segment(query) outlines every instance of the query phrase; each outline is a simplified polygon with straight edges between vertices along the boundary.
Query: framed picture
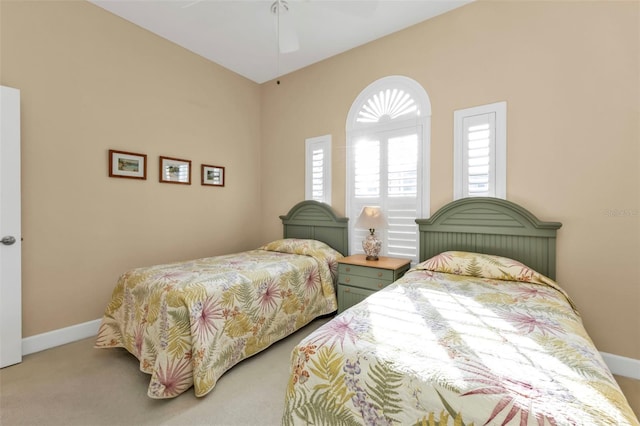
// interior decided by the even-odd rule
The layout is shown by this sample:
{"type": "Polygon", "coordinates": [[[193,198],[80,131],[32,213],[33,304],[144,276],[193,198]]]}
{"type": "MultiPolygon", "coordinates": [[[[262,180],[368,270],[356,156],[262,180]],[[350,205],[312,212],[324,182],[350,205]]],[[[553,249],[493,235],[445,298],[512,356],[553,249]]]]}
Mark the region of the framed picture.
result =
{"type": "Polygon", "coordinates": [[[208,165],[201,165],[201,179],[202,177],[201,185],[218,186],[225,186],[225,168],[220,166],[208,165]]]}
{"type": "Polygon", "coordinates": [[[165,183],[185,184],[190,185],[191,183],[191,161],[180,159],[160,156],[159,159],[160,166],[159,175],[160,182],[165,183]]]}
{"type": "Polygon", "coordinates": [[[146,160],[147,156],[145,154],[141,154],[114,150],[109,150],[109,177],[115,177],[137,179],[141,179],[146,180],[146,160]]]}

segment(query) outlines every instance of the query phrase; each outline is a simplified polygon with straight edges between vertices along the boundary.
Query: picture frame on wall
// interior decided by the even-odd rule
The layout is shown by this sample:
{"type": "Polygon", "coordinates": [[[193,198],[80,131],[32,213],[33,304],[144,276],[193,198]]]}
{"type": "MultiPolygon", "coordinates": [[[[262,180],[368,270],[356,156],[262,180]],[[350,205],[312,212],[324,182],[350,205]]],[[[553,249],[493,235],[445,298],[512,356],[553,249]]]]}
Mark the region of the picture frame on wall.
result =
{"type": "Polygon", "coordinates": [[[138,153],[114,150],[109,150],[109,177],[125,178],[146,180],[147,174],[147,155],[138,153]]]}
{"type": "Polygon", "coordinates": [[[170,183],[191,185],[191,161],[189,160],[160,156],[159,159],[159,179],[161,183],[170,183]]]}
{"type": "Polygon", "coordinates": [[[225,187],[225,167],[212,165],[208,165],[202,164],[201,169],[201,184],[206,186],[210,186],[225,187]]]}

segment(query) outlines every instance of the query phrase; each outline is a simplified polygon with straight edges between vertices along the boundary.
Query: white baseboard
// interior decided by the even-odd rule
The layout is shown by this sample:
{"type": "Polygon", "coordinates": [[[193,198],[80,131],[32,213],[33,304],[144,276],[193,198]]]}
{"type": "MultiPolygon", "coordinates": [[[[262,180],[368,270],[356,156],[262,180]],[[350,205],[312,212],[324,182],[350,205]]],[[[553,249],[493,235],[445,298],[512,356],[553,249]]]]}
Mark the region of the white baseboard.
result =
{"type": "Polygon", "coordinates": [[[22,339],[22,354],[26,355],[70,343],[97,335],[101,319],[91,321],[87,322],[44,333],[28,337],[22,339]]]}
{"type": "Polygon", "coordinates": [[[640,380],[640,360],[624,357],[617,355],[604,352],[600,352],[603,359],[613,374],[614,374],[640,380]]]}
{"type": "MultiPolygon", "coordinates": [[[[87,338],[98,335],[97,334],[101,319],[95,320],[37,335],[22,339],[22,354],[26,355],[87,338]]],[[[640,360],[624,357],[618,355],[601,352],[601,356],[613,374],[628,377],[633,379],[640,380],[640,360]]]]}

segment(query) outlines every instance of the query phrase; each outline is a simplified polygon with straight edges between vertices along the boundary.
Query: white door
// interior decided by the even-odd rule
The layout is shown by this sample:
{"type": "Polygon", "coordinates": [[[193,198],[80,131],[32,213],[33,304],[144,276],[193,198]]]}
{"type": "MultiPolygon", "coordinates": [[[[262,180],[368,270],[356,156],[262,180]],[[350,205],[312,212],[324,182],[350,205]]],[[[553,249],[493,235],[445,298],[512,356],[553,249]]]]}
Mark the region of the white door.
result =
{"type": "Polygon", "coordinates": [[[20,183],[20,91],[10,87],[0,86],[0,238],[0,368],[22,362],[21,284],[21,206],[20,183]]]}

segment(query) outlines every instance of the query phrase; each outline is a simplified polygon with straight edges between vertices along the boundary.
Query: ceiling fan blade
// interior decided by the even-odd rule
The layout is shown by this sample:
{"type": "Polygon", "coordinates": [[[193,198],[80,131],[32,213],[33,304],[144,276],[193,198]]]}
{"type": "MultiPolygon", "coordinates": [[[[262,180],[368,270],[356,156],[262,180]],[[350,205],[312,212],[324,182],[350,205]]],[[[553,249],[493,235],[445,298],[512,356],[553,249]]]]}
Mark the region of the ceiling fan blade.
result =
{"type": "Polygon", "coordinates": [[[276,0],[271,7],[272,12],[275,16],[276,34],[277,34],[279,53],[290,53],[299,50],[299,43],[295,26],[295,24],[289,4],[283,0],[276,0]]]}
{"type": "Polygon", "coordinates": [[[295,31],[294,23],[289,10],[289,12],[280,15],[279,22],[279,49],[280,53],[288,53],[296,51],[299,49],[299,43],[296,30],[295,31]]]}

